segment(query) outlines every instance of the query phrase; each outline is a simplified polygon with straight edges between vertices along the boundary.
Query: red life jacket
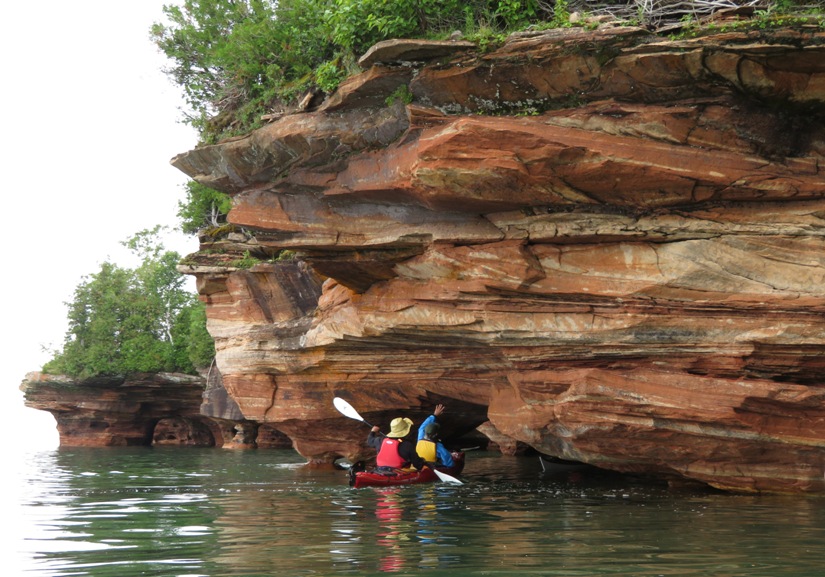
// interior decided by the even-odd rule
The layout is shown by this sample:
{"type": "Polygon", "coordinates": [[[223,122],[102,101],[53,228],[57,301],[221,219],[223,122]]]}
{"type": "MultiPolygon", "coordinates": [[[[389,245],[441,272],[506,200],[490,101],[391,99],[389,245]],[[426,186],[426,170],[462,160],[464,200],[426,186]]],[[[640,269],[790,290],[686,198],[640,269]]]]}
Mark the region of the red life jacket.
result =
{"type": "Polygon", "coordinates": [[[382,467],[388,467],[401,468],[406,462],[399,454],[398,450],[401,440],[393,438],[386,437],[382,442],[381,446],[377,455],[376,462],[377,466],[382,467]]]}

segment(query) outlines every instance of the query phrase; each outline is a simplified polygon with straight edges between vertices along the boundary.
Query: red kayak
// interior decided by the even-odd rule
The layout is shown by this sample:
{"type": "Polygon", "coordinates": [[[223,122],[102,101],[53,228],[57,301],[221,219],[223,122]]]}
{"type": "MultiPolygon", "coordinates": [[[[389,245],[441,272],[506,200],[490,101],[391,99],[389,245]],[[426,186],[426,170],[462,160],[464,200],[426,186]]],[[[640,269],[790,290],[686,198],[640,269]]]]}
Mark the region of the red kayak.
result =
{"type": "MultiPolygon", "coordinates": [[[[354,465],[349,471],[350,485],[356,488],[372,486],[392,486],[428,483],[440,480],[435,472],[428,467],[421,470],[408,470],[388,468],[376,468],[369,470],[357,470],[354,465]]],[[[453,452],[454,467],[437,467],[438,470],[452,476],[460,474],[464,467],[464,452],[453,452]]]]}

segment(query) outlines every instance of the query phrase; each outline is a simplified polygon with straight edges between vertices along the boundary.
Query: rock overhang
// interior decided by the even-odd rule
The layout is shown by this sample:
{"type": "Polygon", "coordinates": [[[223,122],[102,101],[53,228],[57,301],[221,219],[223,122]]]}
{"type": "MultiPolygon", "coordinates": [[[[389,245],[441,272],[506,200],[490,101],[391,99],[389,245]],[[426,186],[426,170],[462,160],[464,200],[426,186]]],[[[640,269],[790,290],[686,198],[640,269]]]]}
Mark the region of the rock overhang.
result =
{"type": "Polygon", "coordinates": [[[669,42],[636,27],[516,35],[499,50],[482,54],[462,45],[451,60],[396,63],[372,55],[368,68],[313,112],[287,116],[243,138],[181,154],[172,163],[197,180],[235,196],[230,221],[246,229],[249,238],[229,250],[253,249],[265,262],[249,270],[195,270],[227,389],[247,419],[276,425],[310,461],[365,457],[364,429],[335,413],[332,396],[344,396],[374,423],[385,424],[402,412],[420,422],[438,401],[453,407],[443,417],[445,432],[460,435],[487,420],[500,432],[545,454],[587,462],[615,470],[688,479],[735,491],[812,492],[825,491],[820,359],[825,345],[824,238],[825,34],[807,29],[723,34],[669,42]],[[400,84],[408,86],[414,103],[383,103],[400,84]],[[286,249],[296,261],[275,260],[286,249]]]}

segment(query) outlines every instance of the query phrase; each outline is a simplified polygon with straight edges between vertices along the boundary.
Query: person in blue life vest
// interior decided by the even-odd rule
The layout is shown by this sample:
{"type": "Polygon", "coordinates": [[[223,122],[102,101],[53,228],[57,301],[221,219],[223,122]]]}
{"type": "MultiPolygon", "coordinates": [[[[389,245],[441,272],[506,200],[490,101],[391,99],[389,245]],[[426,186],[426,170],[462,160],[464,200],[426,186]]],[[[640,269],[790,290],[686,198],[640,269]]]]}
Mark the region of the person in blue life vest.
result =
{"type": "Polygon", "coordinates": [[[420,425],[418,433],[418,441],[416,447],[416,451],[421,458],[428,462],[433,463],[445,467],[451,467],[455,464],[450,451],[444,446],[439,437],[440,426],[436,418],[443,413],[445,409],[444,405],[438,403],[433,413],[420,425]]]}
{"type": "Polygon", "coordinates": [[[383,435],[378,426],[373,426],[368,436],[367,442],[368,446],[375,448],[378,452],[376,460],[377,467],[385,467],[397,469],[403,469],[412,466],[420,470],[428,464],[416,452],[416,448],[412,441],[407,438],[414,422],[408,418],[397,417],[391,421],[390,431],[387,435],[383,435]]]}

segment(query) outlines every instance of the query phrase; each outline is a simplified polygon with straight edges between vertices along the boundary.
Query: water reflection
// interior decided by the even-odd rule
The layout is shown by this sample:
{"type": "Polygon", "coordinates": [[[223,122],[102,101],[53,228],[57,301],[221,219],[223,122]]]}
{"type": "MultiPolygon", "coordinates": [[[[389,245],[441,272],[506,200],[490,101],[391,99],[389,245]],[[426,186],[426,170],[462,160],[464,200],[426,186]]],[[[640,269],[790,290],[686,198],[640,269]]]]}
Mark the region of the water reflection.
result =
{"type": "Polygon", "coordinates": [[[463,487],[440,484],[391,488],[351,489],[341,472],[303,469],[300,458],[290,452],[143,449],[139,450],[77,450],[53,452],[20,468],[26,483],[16,492],[20,553],[27,570],[7,573],[30,576],[89,575],[104,577],[207,575],[211,577],[282,575],[410,575],[425,572],[450,575],[651,576],[806,577],[821,574],[820,551],[825,532],[825,500],[805,497],[751,497],[692,491],[677,493],[637,480],[590,472],[573,477],[543,474],[538,462],[477,453],[468,464],[463,487]]]}
{"type": "Polygon", "coordinates": [[[380,559],[378,566],[379,570],[386,572],[398,572],[404,569],[406,565],[402,551],[403,542],[411,540],[409,535],[412,531],[412,525],[404,520],[402,505],[399,498],[398,489],[385,489],[378,494],[375,514],[378,521],[377,542],[380,559]]]}

